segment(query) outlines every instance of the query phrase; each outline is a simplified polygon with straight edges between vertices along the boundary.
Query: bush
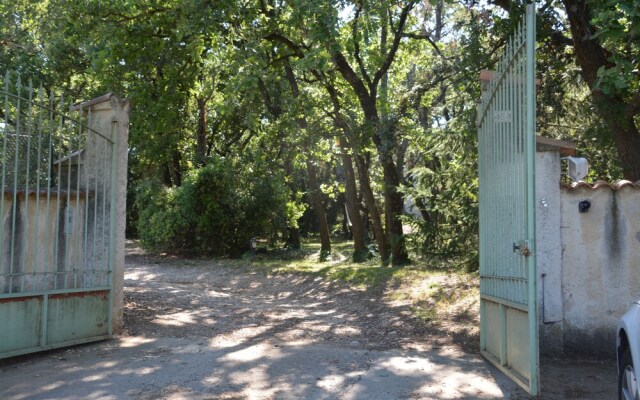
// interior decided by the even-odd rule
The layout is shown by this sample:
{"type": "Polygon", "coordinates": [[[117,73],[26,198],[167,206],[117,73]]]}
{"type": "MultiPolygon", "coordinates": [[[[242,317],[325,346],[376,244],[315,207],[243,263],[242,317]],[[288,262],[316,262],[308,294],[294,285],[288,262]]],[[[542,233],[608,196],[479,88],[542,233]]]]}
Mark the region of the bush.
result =
{"type": "Polygon", "coordinates": [[[298,214],[290,210],[289,195],[282,176],[266,168],[249,168],[240,163],[234,164],[226,159],[211,159],[209,164],[189,173],[180,188],[167,188],[157,183],[147,181],[138,186],[136,200],[139,211],[138,230],[143,245],[157,251],[198,255],[232,256],[236,257],[248,250],[250,238],[257,236],[271,237],[273,233],[291,224],[291,217],[298,214]]]}

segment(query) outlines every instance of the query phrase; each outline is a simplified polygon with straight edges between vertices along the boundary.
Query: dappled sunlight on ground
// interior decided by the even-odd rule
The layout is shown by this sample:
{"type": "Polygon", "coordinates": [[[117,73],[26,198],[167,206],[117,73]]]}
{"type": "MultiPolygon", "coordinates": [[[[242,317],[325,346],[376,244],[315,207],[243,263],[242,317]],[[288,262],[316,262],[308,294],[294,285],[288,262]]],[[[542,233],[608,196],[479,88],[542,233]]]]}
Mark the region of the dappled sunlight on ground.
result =
{"type": "Polygon", "coordinates": [[[129,336],[130,337],[125,337],[120,341],[119,346],[122,347],[134,347],[139,346],[145,344],[154,342],[156,339],[137,336],[133,337],[129,336]]]}
{"type": "Polygon", "coordinates": [[[235,361],[244,362],[255,361],[261,358],[265,357],[276,358],[280,358],[282,354],[278,351],[275,351],[266,344],[261,344],[252,346],[230,353],[223,359],[229,361],[235,361]]]}
{"type": "MultiPolygon", "coordinates": [[[[391,297],[392,282],[373,291],[318,277],[289,274],[269,274],[253,271],[251,266],[222,267],[219,261],[153,259],[137,249],[130,258],[125,280],[125,333],[117,339],[0,361],[0,399],[79,399],[189,400],[334,399],[346,400],[431,399],[525,399],[523,392],[512,385],[497,382],[487,363],[466,349],[475,347],[473,311],[466,314],[462,306],[476,307],[465,292],[473,293],[473,282],[456,281],[459,277],[437,272],[430,280],[418,275],[407,297],[391,297]],[[442,322],[416,318],[416,305],[438,310],[452,320],[450,326],[442,322]]],[[[608,365],[592,365],[587,375],[572,380],[567,368],[554,370],[555,375],[567,377],[560,395],[541,399],[565,399],[567,393],[576,393],[595,378],[599,385],[616,383],[608,365]]],[[[605,389],[589,400],[612,398],[605,389]]]]}
{"type": "MultiPolygon", "coordinates": [[[[460,390],[456,388],[458,375],[477,368],[477,359],[467,360],[459,354],[452,359],[418,353],[373,351],[361,349],[349,349],[308,343],[299,345],[281,344],[264,341],[257,343],[242,343],[226,348],[213,348],[205,342],[173,338],[158,338],[155,342],[137,341],[138,346],[129,346],[133,338],[123,337],[118,341],[109,343],[107,356],[103,344],[85,346],[82,351],[68,352],[63,362],[72,372],[66,372],[64,381],[56,371],[49,371],[49,381],[36,388],[32,386],[11,384],[7,399],[30,398],[70,398],[74,399],[129,398],[141,400],[162,398],[169,399],[202,399],[214,397],[220,399],[270,399],[333,398],[348,399],[433,398],[459,398],[460,390]],[[420,386],[427,381],[441,384],[444,395],[439,397],[424,397],[431,386],[420,386]],[[82,369],[80,365],[90,365],[97,353],[120,361],[114,364],[105,362],[82,369]],[[25,393],[24,397],[11,394],[19,390],[25,393]],[[456,373],[452,376],[444,376],[446,371],[456,373]]],[[[502,398],[489,395],[491,390],[498,390],[487,371],[472,371],[478,384],[490,387],[477,398],[502,398]]],[[[43,367],[33,362],[20,372],[31,375],[41,367],[50,368],[45,356],[43,367]]],[[[468,385],[474,385],[473,379],[466,375],[468,385]]]]}
{"type": "Polygon", "coordinates": [[[160,315],[155,319],[151,322],[163,325],[182,326],[186,324],[191,324],[196,323],[195,315],[192,313],[184,311],[168,314],[160,315]]]}

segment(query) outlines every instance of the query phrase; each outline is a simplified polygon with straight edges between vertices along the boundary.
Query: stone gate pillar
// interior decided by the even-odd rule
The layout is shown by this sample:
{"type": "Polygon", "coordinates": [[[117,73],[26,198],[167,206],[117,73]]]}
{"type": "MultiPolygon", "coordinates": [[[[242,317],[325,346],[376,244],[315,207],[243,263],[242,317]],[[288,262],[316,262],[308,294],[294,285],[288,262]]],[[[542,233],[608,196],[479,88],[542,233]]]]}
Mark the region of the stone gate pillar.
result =
{"type": "MultiPolygon", "coordinates": [[[[126,213],[128,146],[129,114],[129,102],[110,93],[77,105],[72,108],[89,116],[88,121],[89,127],[112,140],[116,145],[116,173],[115,196],[115,231],[114,239],[115,249],[113,270],[112,325],[112,333],[118,333],[123,328],[123,298],[125,243],[126,213]]],[[[95,145],[95,141],[87,140],[86,157],[98,159],[105,156],[95,145]]],[[[101,178],[97,176],[89,176],[88,182],[101,178]]],[[[97,169],[94,175],[108,173],[97,169]]]]}

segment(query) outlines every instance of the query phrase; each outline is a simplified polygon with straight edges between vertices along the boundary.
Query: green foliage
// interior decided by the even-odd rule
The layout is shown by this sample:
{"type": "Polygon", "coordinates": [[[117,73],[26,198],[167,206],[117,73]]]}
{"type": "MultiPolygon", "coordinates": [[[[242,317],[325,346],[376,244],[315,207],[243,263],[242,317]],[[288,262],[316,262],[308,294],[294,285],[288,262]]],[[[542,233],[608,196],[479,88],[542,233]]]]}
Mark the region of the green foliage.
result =
{"type": "MultiPolygon", "coordinates": [[[[343,205],[344,179],[336,166],[339,150],[366,158],[367,171],[379,209],[383,211],[384,173],[372,139],[379,132],[404,184],[403,193],[418,203],[420,217],[405,219],[415,232],[406,239],[416,257],[462,256],[471,270],[477,266],[477,204],[475,104],[479,98],[478,71],[493,68],[506,39],[520,18],[526,1],[492,2],[434,0],[415,2],[389,71],[376,78],[375,73],[386,61],[404,2],[389,1],[307,0],[250,2],[187,0],[47,0],[13,0],[0,3],[0,72],[15,71],[44,84],[45,90],[87,99],[110,91],[132,100],[129,189],[135,199],[127,212],[129,224],[135,223],[144,245],[163,251],[237,256],[247,248],[250,237],[278,238],[286,228],[308,234],[316,225],[303,218],[308,194],[307,162],[315,163],[330,225],[336,225],[343,205]],[[355,77],[379,88],[374,97],[381,124],[367,122],[358,97],[346,78],[336,71],[335,50],[343,53],[355,77]],[[301,88],[294,99],[283,66],[290,66],[301,88]],[[349,147],[346,151],[332,144],[340,134],[349,147]],[[330,98],[325,86],[335,88],[336,98],[330,98]]],[[[622,176],[610,132],[592,107],[588,90],[576,65],[565,13],[559,1],[548,1],[538,7],[539,132],[544,135],[579,142],[579,153],[591,160],[591,178],[614,179],[622,176]]],[[[598,71],[598,88],[607,94],[620,97],[637,108],[640,19],[640,3],[635,0],[590,1],[597,38],[607,50],[609,64],[598,71]]],[[[369,254],[352,254],[356,261],[364,260],[369,254]]],[[[321,260],[330,260],[334,254],[320,254],[321,260]]]]}
{"type": "Polygon", "coordinates": [[[296,222],[288,219],[299,215],[299,206],[288,201],[289,194],[284,184],[281,174],[247,168],[224,159],[211,159],[209,164],[193,171],[187,176],[182,186],[177,188],[167,188],[149,180],[139,185],[136,198],[140,212],[138,231],[143,244],[157,251],[176,252],[202,255],[239,256],[249,248],[250,239],[257,236],[267,237],[296,222]]]}
{"type": "Polygon", "coordinates": [[[592,2],[594,10],[593,22],[598,29],[594,37],[600,40],[602,44],[609,52],[609,59],[610,65],[601,67],[598,71],[597,87],[607,94],[625,95],[637,93],[640,88],[640,80],[638,76],[638,58],[640,54],[640,45],[638,39],[640,35],[640,4],[633,0],[605,0],[607,1],[592,2]]]}
{"type": "Polygon", "coordinates": [[[420,215],[407,218],[407,222],[413,226],[414,234],[409,237],[409,246],[417,253],[427,257],[462,256],[467,260],[467,267],[471,270],[477,268],[475,261],[477,254],[478,196],[477,198],[478,180],[475,172],[477,163],[475,132],[472,128],[473,111],[468,110],[456,120],[451,121],[445,129],[433,129],[418,143],[423,151],[421,162],[409,172],[411,185],[404,188],[404,193],[416,202],[416,211],[421,210],[420,215]]]}

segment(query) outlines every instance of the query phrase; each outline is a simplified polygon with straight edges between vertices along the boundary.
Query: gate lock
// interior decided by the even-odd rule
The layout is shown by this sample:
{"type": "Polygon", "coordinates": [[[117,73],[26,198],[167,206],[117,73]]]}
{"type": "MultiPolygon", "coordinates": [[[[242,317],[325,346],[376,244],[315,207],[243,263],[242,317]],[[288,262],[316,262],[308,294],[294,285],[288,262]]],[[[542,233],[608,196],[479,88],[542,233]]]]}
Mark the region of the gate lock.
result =
{"type": "Polygon", "coordinates": [[[523,241],[515,242],[513,244],[513,250],[514,254],[517,251],[523,256],[527,257],[531,255],[531,251],[529,245],[529,241],[527,240],[521,240],[523,241]]]}

